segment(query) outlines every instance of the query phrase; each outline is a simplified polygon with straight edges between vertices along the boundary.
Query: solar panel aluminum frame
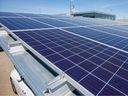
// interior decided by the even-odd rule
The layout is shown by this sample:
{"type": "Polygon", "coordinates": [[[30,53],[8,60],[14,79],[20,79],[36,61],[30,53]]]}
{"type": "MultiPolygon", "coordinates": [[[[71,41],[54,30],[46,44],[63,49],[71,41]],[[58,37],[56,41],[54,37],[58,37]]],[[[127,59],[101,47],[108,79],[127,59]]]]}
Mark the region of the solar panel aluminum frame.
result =
{"type": "MultiPolygon", "coordinates": [[[[56,66],[53,64],[43,56],[41,55],[35,50],[27,44],[21,39],[10,30],[5,26],[2,24],[1,24],[5,30],[20,42],[21,42],[21,45],[22,43],[24,47],[29,50],[40,59],[50,67],[56,72],[59,74],[63,74],[64,73],[65,75],[65,77],[70,84],[71,84],[78,90],[83,94],[86,95],[93,96],[93,94],[91,92],[84,88],[84,87],[74,80],[69,76],[66,74],[61,70],[56,66]]],[[[16,63],[11,55],[9,55],[9,59],[10,57],[11,59],[15,65],[16,63]]],[[[7,50],[6,49],[6,53],[9,54],[7,50]]]]}
{"type": "MultiPolygon", "coordinates": [[[[8,45],[4,45],[7,44],[5,42],[7,41],[2,41],[1,42],[2,38],[0,38],[1,39],[0,42],[0,46],[4,51],[11,61],[14,65],[14,69],[15,67],[21,76],[22,72],[18,70],[16,66],[17,64],[17,63],[14,59],[14,58],[8,49],[8,45]]],[[[8,30],[7,32],[9,32],[8,30]]],[[[3,38],[3,40],[4,40],[4,39],[3,38]]],[[[14,41],[15,41],[15,40],[14,39],[14,41]]],[[[29,86],[28,85],[28,87],[29,87],[29,86]]]]}
{"type": "Polygon", "coordinates": [[[3,30],[4,28],[7,32],[11,33],[12,31],[6,27],[6,26],[1,23],[0,24],[2,27],[3,30]]]}

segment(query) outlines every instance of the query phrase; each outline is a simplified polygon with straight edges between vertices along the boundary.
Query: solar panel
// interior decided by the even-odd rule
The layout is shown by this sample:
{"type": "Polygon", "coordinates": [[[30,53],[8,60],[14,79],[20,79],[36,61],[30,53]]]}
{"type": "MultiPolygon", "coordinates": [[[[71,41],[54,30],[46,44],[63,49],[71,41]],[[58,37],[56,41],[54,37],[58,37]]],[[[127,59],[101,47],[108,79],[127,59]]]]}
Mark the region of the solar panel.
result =
{"type": "Polygon", "coordinates": [[[75,22],[74,25],[72,24],[61,21],[49,18],[33,18],[35,19],[42,22],[52,25],[56,27],[66,27],[75,26],[75,22]]]}
{"type": "Polygon", "coordinates": [[[119,23],[111,21],[101,19],[97,19],[82,17],[74,17],[74,18],[67,16],[68,17],[64,16],[51,16],[47,15],[46,17],[58,19],[64,21],[71,22],[75,24],[83,26],[90,25],[111,25],[109,24],[114,25],[119,25],[122,23],[119,23]]]}
{"type": "Polygon", "coordinates": [[[11,30],[21,39],[27,44],[57,67],[79,84],[90,92],[95,95],[128,95],[128,52],[127,54],[128,48],[127,31],[128,31],[127,27],[128,25],[111,21],[96,19],[82,18],[80,17],[76,18],[61,16],[52,16],[48,15],[36,14],[18,13],[17,15],[13,13],[0,12],[0,23],[1,23],[11,30]],[[86,27],[80,27],[84,25],[86,27]],[[62,27],[68,27],[63,29],[62,27]]]}
{"type": "Polygon", "coordinates": [[[52,28],[50,25],[44,24],[37,21],[32,20],[27,18],[0,18],[0,23],[1,23],[11,30],[18,30],[31,29],[47,28],[52,28]]]}
{"type": "Polygon", "coordinates": [[[127,33],[128,29],[126,26],[121,25],[117,25],[115,26],[109,26],[107,27],[119,30],[126,31],[127,33]]]}
{"type": "Polygon", "coordinates": [[[4,12],[0,12],[0,17],[21,17],[21,16],[14,14],[16,13],[4,12]]]}
{"type": "Polygon", "coordinates": [[[81,21],[76,18],[72,18],[64,16],[48,16],[50,15],[46,16],[45,17],[53,19],[60,20],[65,22],[65,21],[69,23],[75,24],[79,26],[84,26],[93,25],[97,23],[92,23],[85,21],[86,22],[81,21]]]}
{"type": "Polygon", "coordinates": [[[97,30],[89,28],[82,27],[72,28],[63,28],[66,30],[71,32],[85,37],[90,38],[94,40],[98,41],[102,43],[107,44],[114,47],[127,51],[128,51],[128,39],[126,37],[128,34],[128,33],[124,32],[122,32],[110,29],[105,28],[101,29],[103,28],[96,26],[98,27],[92,27],[94,28],[102,30],[102,31],[97,30]]]}
{"type": "Polygon", "coordinates": [[[128,23],[126,23],[122,25],[118,25],[116,26],[120,26],[120,27],[128,29],[127,26],[128,28],[128,23]]]}
{"type": "Polygon", "coordinates": [[[94,23],[101,25],[120,25],[125,23],[118,22],[111,20],[104,19],[96,18],[90,18],[80,17],[79,19],[82,21],[86,21],[92,23],[96,24],[94,23]]]}
{"type": "Polygon", "coordinates": [[[128,95],[128,67],[128,54],[123,52],[98,43],[92,41],[72,34],[68,32],[57,29],[53,29],[49,30],[42,30],[30,31],[14,32],[17,36],[23,40],[23,41],[34,49],[52,63],[72,78],[78,83],[85,88],[95,95],[128,95]]]}
{"type": "Polygon", "coordinates": [[[16,13],[19,15],[25,17],[42,17],[45,16],[41,14],[37,14],[27,13],[16,13]]]}
{"type": "Polygon", "coordinates": [[[90,27],[95,29],[98,30],[111,34],[124,37],[125,38],[127,38],[128,36],[128,32],[126,31],[115,29],[110,28],[112,27],[108,28],[110,27],[98,26],[92,26],[94,27],[90,27]]]}

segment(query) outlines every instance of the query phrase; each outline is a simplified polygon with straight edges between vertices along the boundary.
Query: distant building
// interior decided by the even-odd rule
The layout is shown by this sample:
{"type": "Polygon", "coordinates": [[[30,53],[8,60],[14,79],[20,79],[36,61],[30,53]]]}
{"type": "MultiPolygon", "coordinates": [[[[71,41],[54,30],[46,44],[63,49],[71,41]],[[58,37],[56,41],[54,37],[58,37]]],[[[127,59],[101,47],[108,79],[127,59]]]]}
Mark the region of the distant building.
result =
{"type": "Polygon", "coordinates": [[[115,21],[123,22],[127,22],[128,24],[128,19],[118,19],[115,21]]]}
{"type": "Polygon", "coordinates": [[[93,11],[95,12],[91,11],[89,12],[83,12],[75,13],[74,16],[79,16],[93,18],[97,18],[106,19],[115,20],[116,18],[116,16],[112,14],[105,13],[101,12],[97,12],[93,11]]]}
{"type": "Polygon", "coordinates": [[[58,14],[54,14],[56,15],[63,16],[70,16],[66,13],[62,13],[58,14]]]}

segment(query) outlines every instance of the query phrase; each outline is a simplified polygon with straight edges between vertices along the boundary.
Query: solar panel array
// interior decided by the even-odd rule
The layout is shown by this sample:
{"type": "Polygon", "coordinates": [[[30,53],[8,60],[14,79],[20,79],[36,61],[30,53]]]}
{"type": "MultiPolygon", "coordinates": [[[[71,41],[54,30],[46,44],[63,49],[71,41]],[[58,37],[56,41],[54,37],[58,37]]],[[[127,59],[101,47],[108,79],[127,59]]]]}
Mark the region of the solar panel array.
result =
{"type": "Polygon", "coordinates": [[[43,15],[27,14],[22,14],[22,13],[18,15],[22,18],[6,18],[0,17],[0,22],[10,29],[10,30],[27,44],[44,57],[68,75],[79,84],[89,91],[95,95],[128,95],[128,50],[127,43],[128,45],[127,34],[127,24],[122,24],[104,20],[96,20],[84,18],[76,18],[56,16],[43,15]],[[112,26],[109,25],[112,24],[112,26]]]}
{"type": "Polygon", "coordinates": [[[16,13],[4,12],[0,12],[0,17],[19,17],[19,15],[14,14],[16,13]]]}
{"type": "Polygon", "coordinates": [[[31,20],[27,18],[0,18],[0,22],[11,30],[17,30],[30,29],[46,28],[53,28],[50,26],[45,24],[32,20],[31,20]]]}
{"type": "Polygon", "coordinates": [[[125,32],[117,30],[106,28],[99,26],[101,27],[97,26],[94,26],[96,27],[87,28],[81,27],[77,28],[79,27],[75,28],[66,28],[65,30],[72,32],[79,35],[84,36],[91,39],[98,41],[102,43],[107,44],[114,47],[121,49],[125,51],[128,51],[128,40],[127,35],[128,37],[128,32],[125,32]]]}

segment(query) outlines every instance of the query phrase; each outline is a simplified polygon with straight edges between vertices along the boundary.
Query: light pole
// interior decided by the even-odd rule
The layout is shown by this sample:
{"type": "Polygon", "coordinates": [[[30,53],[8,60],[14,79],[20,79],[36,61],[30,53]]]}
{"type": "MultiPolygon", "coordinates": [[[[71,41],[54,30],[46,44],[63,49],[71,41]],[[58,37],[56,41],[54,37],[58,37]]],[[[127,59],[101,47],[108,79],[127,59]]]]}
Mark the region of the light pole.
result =
{"type": "Polygon", "coordinates": [[[70,16],[73,16],[74,15],[74,11],[75,5],[74,4],[74,0],[70,0],[70,16]]]}

